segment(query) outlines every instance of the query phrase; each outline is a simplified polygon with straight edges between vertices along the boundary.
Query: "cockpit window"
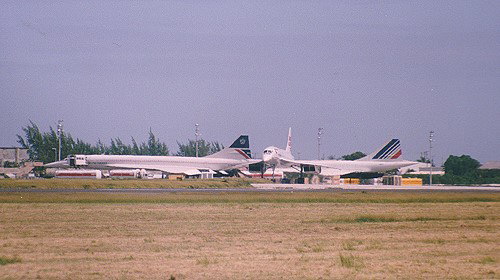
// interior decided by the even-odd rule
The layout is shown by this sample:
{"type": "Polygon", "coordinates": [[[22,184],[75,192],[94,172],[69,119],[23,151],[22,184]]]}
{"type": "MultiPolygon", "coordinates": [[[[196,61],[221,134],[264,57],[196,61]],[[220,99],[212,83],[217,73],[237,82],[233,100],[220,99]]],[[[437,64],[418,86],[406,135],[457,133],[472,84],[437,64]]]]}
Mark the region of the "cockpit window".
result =
{"type": "Polygon", "coordinates": [[[271,150],[266,150],[265,149],[264,154],[271,154],[272,153],[271,150]]]}

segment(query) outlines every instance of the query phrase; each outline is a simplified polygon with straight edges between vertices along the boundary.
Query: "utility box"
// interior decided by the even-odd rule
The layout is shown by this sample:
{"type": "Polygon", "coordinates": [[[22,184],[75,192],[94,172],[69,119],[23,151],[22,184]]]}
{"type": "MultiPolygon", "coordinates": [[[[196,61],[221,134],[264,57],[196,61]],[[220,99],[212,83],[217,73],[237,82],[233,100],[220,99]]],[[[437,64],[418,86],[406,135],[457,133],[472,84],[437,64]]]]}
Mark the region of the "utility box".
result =
{"type": "Polygon", "coordinates": [[[340,175],[334,175],[336,176],[332,176],[332,184],[335,185],[340,185],[340,175]]]}
{"type": "Polygon", "coordinates": [[[171,180],[183,180],[184,176],[183,174],[168,174],[168,179],[171,180]]]}
{"type": "Polygon", "coordinates": [[[77,179],[101,179],[102,177],[102,172],[99,170],[83,170],[78,169],[80,170],[58,170],[54,173],[56,178],[77,179]]]}
{"type": "Polygon", "coordinates": [[[140,171],[139,169],[129,169],[125,170],[111,170],[109,171],[109,175],[111,178],[118,179],[134,179],[139,177],[140,171]]]}
{"type": "Polygon", "coordinates": [[[383,176],[383,183],[384,185],[388,185],[401,186],[402,184],[402,176],[394,175],[390,176],[383,176]]]}
{"type": "Polygon", "coordinates": [[[342,178],[341,180],[340,178],[340,183],[346,185],[359,185],[360,183],[360,179],[358,178],[342,178]]]}
{"type": "Polygon", "coordinates": [[[216,173],[209,169],[199,169],[200,173],[201,171],[200,178],[203,179],[213,179],[213,175],[216,173]]]}
{"type": "Polygon", "coordinates": [[[423,184],[422,179],[420,178],[402,178],[402,185],[405,186],[422,186],[423,184]]]}
{"type": "Polygon", "coordinates": [[[382,185],[382,178],[380,177],[381,178],[377,178],[361,179],[360,185],[382,185]]]}

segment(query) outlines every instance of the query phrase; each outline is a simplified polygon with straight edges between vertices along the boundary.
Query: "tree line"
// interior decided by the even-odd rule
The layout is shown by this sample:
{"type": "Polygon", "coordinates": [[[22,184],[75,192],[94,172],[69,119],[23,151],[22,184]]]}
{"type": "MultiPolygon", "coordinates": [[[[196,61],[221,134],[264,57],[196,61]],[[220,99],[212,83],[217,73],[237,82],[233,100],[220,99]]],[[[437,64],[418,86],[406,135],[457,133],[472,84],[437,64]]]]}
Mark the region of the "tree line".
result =
{"type": "MultiPolygon", "coordinates": [[[[170,151],[167,145],[159,140],[150,129],[148,139],[146,142],[139,143],[131,136],[131,144],[124,143],[119,137],[111,139],[108,145],[98,140],[96,144],[90,144],[78,138],[73,138],[71,133],[61,132],[61,159],[73,154],[97,154],[120,155],[142,155],[165,156],[170,155],[170,151]]],[[[30,160],[45,162],[52,162],[57,159],[58,145],[59,139],[56,131],[51,126],[48,131],[43,132],[32,120],[31,123],[22,129],[24,135],[17,135],[17,142],[24,148],[28,149],[28,153],[30,160]]],[[[211,142],[201,139],[198,143],[199,156],[205,156],[219,151],[225,147],[216,141],[211,142]]],[[[174,155],[181,156],[196,156],[196,141],[189,139],[187,143],[183,143],[177,142],[179,151],[174,155]]]]}
{"type": "MultiPolygon", "coordinates": [[[[456,156],[451,154],[443,164],[445,175],[433,175],[433,184],[458,185],[490,184],[496,184],[500,183],[500,170],[490,170],[478,169],[481,165],[477,160],[467,155],[456,156]]],[[[429,184],[429,175],[424,175],[408,174],[403,177],[417,177],[422,178],[424,184],[429,184]]]]}
{"type": "MultiPolygon", "coordinates": [[[[481,165],[477,160],[467,155],[456,156],[450,155],[443,165],[445,173],[445,175],[436,177],[436,183],[458,185],[481,184],[489,184],[500,183],[500,170],[492,170],[478,169],[481,165]]],[[[432,182],[435,182],[434,177],[432,182]]]]}
{"type": "MultiPolygon", "coordinates": [[[[478,169],[481,165],[480,162],[468,155],[455,156],[451,154],[443,164],[445,175],[433,175],[433,184],[457,185],[490,184],[496,184],[500,183],[500,170],[488,170],[478,169]]],[[[341,159],[346,160],[355,160],[365,156],[365,154],[361,152],[356,152],[351,154],[342,156],[341,159]]],[[[429,175],[406,174],[404,177],[417,177],[422,178],[424,184],[429,184],[429,175]]],[[[429,159],[422,155],[419,159],[415,160],[418,162],[430,163],[429,159]]]]}
{"type": "MultiPolygon", "coordinates": [[[[93,145],[78,138],[73,138],[71,134],[63,132],[61,134],[61,159],[73,154],[97,154],[120,155],[147,155],[166,156],[170,155],[170,151],[166,144],[158,139],[150,129],[148,140],[145,142],[139,143],[131,136],[131,144],[126,144],[119,138],[112,138],[107,146],[99,140],[93,145]]],[[[458,156],[450,155],[443,165],[445,174],[441,176],[437,175],[433,175],[433,183],[438,184],[452,184],[457,185],[464,184],[483,184],[500,183],[500,170],[483,170],[479,169],[481,163],[467,155],[458,156]]],[[[30,124],[22,128],[23,135],[17,135],[18,143],[24,148],[28,149],[29,160],[45,162],[52,162],[57,159],[58,137],[57,133],[51,126],[48,131],[42,132],[34,122],[30,121],[30,124]]],[[[207,156],[221,150],[225,147],[216,141],[211,142],[200,139],[198,142],[199,157],[207,156]]],[[[179,156],[190,156],[194,157],[196,154],[196,140],[188,139],[187,143],[183,143],[177,142],[178,150],[174,155],[179,156]]],[[[364,157],[364,153],[358,151],[351,154],[342,156],[341,159],[346,160],[355,160],[364,157]]],[[[429,175],[421,175],[411,174],[404,177],[419,177],[423,179],[424,185],[429,183],[429,175]]],[[[418,161],[425,162],[429,162],[429,160],[422,156],[418,161]]]]}

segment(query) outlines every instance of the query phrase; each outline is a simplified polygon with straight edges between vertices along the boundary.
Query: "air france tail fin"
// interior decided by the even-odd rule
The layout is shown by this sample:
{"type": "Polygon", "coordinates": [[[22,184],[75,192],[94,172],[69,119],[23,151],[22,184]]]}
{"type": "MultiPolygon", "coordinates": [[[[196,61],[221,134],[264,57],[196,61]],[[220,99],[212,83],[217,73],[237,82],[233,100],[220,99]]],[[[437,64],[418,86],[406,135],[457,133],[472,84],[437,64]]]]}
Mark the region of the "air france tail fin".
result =
{"type": "Polygon", "coordinates": [[[291,152],[292,141],[291,132],[291,128],[290,126],[288,134],[288,138],[287,142],[286,149],[287,152],[291,152]]]}
{"type": "Polygon", "coordinates": [[[251,159],[251,151],[249,148],[249,139],[248,135],[242,135],[233,142],[231,146],[211,155],[205,156],[208,158],[215,158],[236,159],[251,159]]]}
{"type": "Polygon", "coordinates": [[[358,160],[393,160],[397,159],[401,156],[402,152],[401,148],[400,141],[399,139],[392,139],[379,149],[373,153],[358,160]]]}

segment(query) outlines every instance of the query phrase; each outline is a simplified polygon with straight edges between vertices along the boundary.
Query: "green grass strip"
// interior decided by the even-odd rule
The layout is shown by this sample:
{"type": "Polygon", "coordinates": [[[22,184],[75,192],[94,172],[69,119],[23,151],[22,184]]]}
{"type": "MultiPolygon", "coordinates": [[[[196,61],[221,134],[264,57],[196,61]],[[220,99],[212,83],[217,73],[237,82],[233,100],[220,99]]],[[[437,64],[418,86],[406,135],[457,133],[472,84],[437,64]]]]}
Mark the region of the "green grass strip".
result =
{"type": "Polygon", "coordinates": [[[383,216],[366,215],[350,218],[336,218],[322,219],[318,221],[321,223],[381,223],[404,222],[416,222],[439,221],[444,221],[479,220],[486,220],[487,218],[482,215],[478,216],[466,217],[399,217],[383,216]]]}
{"type": "Polygon", "coordinates": [[[35,180],[15,179],[4,179],[0,180],[0,189],[62,189],[129,189],[156,188],[160,189],[181,188],[250,188],[252,183],[262,183],[267,181],[260,179],[232,178],[214,179],[196,179],[176,180],[156,179],[152,180],[144,179],[103,179],[99,180],[95,179],[59,179],[55,178],[51,179],[39,179],[35,180]]]}
{"type": "Polygon", "coordinates": [[[0,203],[103,203],[107,204],[120,203],[209,203],[235,203],[239,204],[250,203],[339,203],[343,204],[354,203],[379,203],[383,204],[392,203],[460,203],[483,202],[500,202],[500,195],[496,194],[447,193],[382,193],[378,192],[374,193],[302,193],[298,192],[292,193],[235,193],[231,192],[221,193],[187,193],[183,192],[171,193],[111,193],[89,192],[45,192],[41,193],[33,192],[0,192],[0,203]]]}
{"type": "Polygon", "coordinates": [[[10,257],[0,256],[0,265],[4,265],[17,263],[21,262],[21,259],[17,257],[13,257],[13,258],[10,257]]]}

